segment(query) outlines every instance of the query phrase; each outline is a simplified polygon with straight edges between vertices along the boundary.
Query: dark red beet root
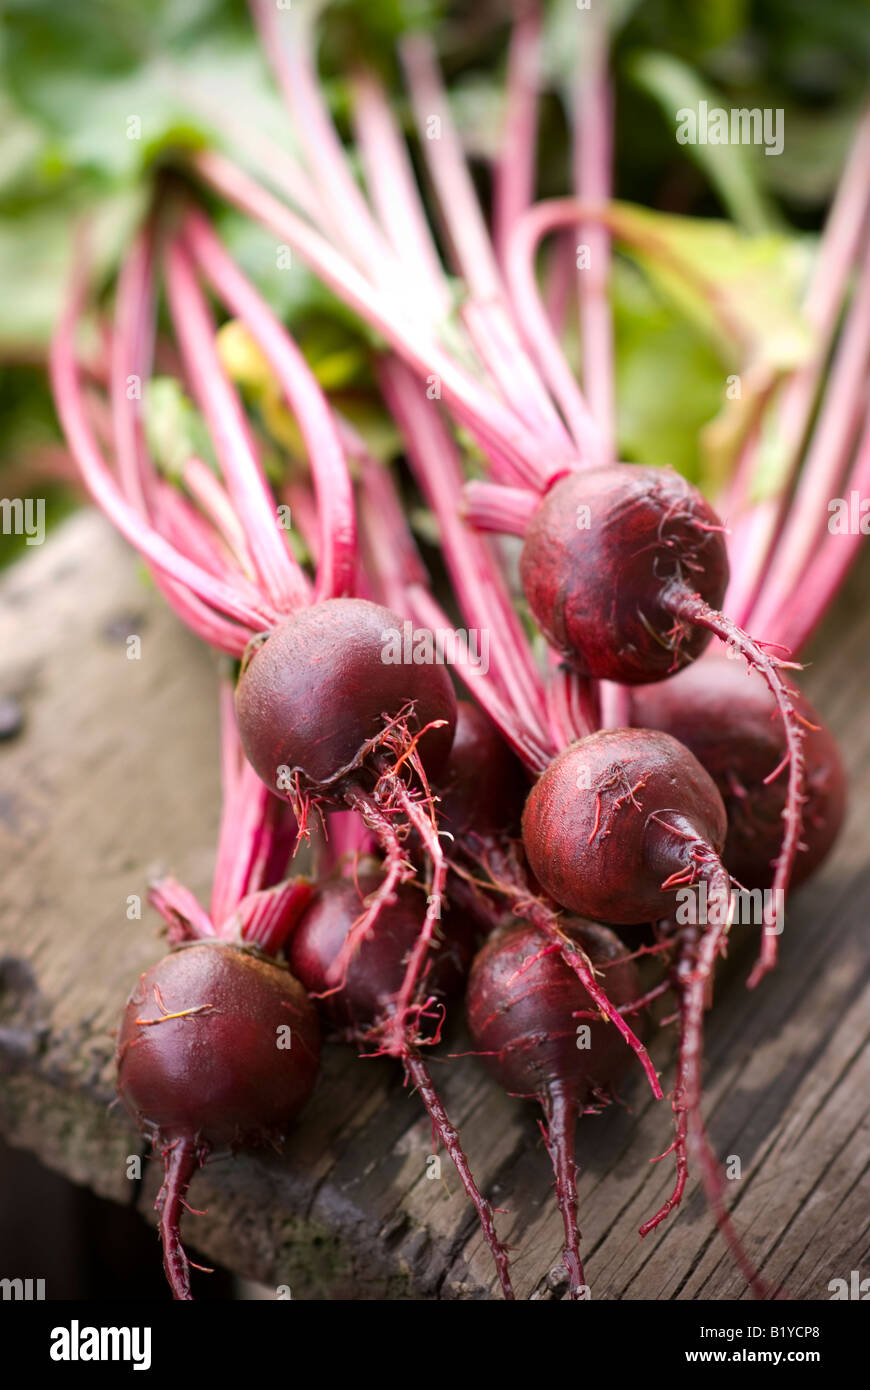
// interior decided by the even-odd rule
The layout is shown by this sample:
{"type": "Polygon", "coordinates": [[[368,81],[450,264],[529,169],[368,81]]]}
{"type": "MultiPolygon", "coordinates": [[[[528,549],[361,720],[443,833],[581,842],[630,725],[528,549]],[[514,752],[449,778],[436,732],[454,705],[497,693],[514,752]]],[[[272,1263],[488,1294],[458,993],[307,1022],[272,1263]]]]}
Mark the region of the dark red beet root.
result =
{"type": "Polygon", "coordinates": [[[673,470],[624,464],[578,471],[562,478],[545,494],[528,527],[521,559],[521,579],[533,616],[553,646],[578,670],[593,677],[631,685],[662,679],[696,658],[710,641],[710,632],[690,626],[675,639],[674,611],[667,601],[670,586],[687,586],[715,609],[721,604],[730,574],[721,523],[699,492],[673,470]]]}
{"type": "Polygon", "coordinates": [[[439,720],[442,727],[428,729],[417,746],[427,774],[434,776],[449,756],[456,716],[455,694],[444,665],[392,664],[384,659],[390,631],[402,632],[402,619],[388,609],[363,599],[342,598],[323,601],[292,616],[256,649],[240,677],[236,699],[241,740],[249,761],[267,786],[278,790],[278,768],[289,769],[282,777],[282,789],[298,778],[302,790],[342,803],[342,783],[351,777],[371,786],[375,780],[369,762],[380,745],[386,722],[403,717],[410,735],[439,720]]]}
{"type": "Polygon", "coordinates": [[[443,1001],[461,989],[473,951],[473,928],[455,908],[445,917],[439,948],[431,953],[431,967],[421,983],[420,1000],[412,1025],[404,1005],[397,1020],[397,1001],[406,975],[406,959],[418,947],[421,892],[405,885],[398,890],[394,901],[383,905],[374,928],[357,945],[348,961],[345,955],[365,896],[377,889],[377,876],[363,876],[357,881],[342,879],[322,886],[293,934],[288,950],[292,971],[313,994],[321,996],[321,1006],[330,1020],[361,1045],[379,1047],[382,1037],[399,1023],[404,1041],[389,1050],[400,1057],[432,1120],[433,1130],[450,1154],[467,1194],[477,1212],[484,1237],[492,1253],[504,1298],[513,1299],[506,1249],[497,1238],[491,1206],[478,1189],[459,1139],[433,1084],[418,1044],[437,1036],[443,1016],[443,1001]]]}
{"type": "Polygon", "coordinates": [[[687,748],[667,734],[645,729],[623,729],[597,732],[571,745],[550,764],[530,792],[523,818],[523,840],[531,868],[547,894],[571,911],[613,924],[636,923],[669,915],[674,906],[673,893],[663,886],[668,880],[685,875],[685,883],[704,873],[708,864],[720,873],[717,858],[725,842],[727,826],[724,805],[712,779],[687,748]]]}
{"type": "MultiPolygon", "coordinates": [[[[805,781],[802,724],[780,669],[784,664],[719,611],[729,575],[723,527],[700,493],[672,470],[618,465],[572,473],[553,486],[540,503],[528,530],[521,562],[521,577],[532,612],[549,639],[576,668],[587,675],[631,686],[656,682],[679,671],[703,651],[713,633],[762,674],[775,699],[782,722],[787,751],[788,790],[773,886],[782,896],[787,890],[800,840],[805,781]]],[[[751,981],[754,985],[775,962],[777,936],[767,933],[751,981]]]]}
{"type": "MultiPolygon", "coordinates": [[[[550,950],[546,936],[529,923],[517,922],[499,930],[483,945],[473,961],[467,992],[467,1013],[474,1046],[491,1075],[511,1094],[541,1098],[555,1086],[572,1092],[579,1106],[596,1092],[607,1092],[622,1078],[632,1058],[612,1024],[597,1019],[590,1022],[590,1047],[577,1048],[578,1030],[572,1014],[598,1010],[581,983],[556,952],[550,950]],[[538,953],[545,953],[527,969],[522,969],[538,953]]],[[[605,967],[629,954],[615,934],[601,925],[563,918],[560,926],[583,949],[597,970],[604,969],[607,991],[617,1008],[635,1000],[640,994],[638,974],[633,961],[605,967]]]]}
{"type": "Polygon", "coordinates": [[[502,835],[516,835],[519,831],[523,806],[528,790],[528,780],[521,765],[488,716],[477,706],[467,701],[458,701],[455,737],[449,758],[437,784],[439,826],[453,835],[455,842],[460,843],[472,835],[479,841],[502,835]]]}
{"type": "Polygon", "coordinates": [[[480,892],[480,873],[492,883],[496,899],[507,899],[513,916],[524,919],[547,935],[586,989],[596,995],[597,1006],[608,1015],[627,1044],[637,1053],[656,1098],[662,1095],[656,1072],[648,1055],[626,1021],[618,1013],[596,979],[591,964],[562,931],[561,914],[556,905],[542,897],[538,885],[534,883],[513,836],[521,823],[522,803],[528,791],[527,777],[488,719],[473,706],[460,705],[456,736],[445,776],[447,791],[443,794],[447,815],[440,820],[455,836],[451,854],[455,867],[463,857],[471,864],[475,876],[470,880],[457,872],[453,898],[460,896],[488,932],[495,926],[493,900],[480,892]]]}
{"type": "MultiPolygon", "coordinates": [[[[642,726],[664,730],[683,742],[712,776],[724,801],[728,819],[728,832],[722,858],[730,874],[747,888],[769,888],[773,880],[773,865],[780,851],[787,786],[782,775],[765,785],[765,779],[782,765],[788,753],[783,726],[770,690],[759,676],[723,656],[708,656],[665,683],[639,688],[632,692],[633,721],[642,726]]],[[[801,836],[805,849],[796,855],[792,883],[804,882],[819,866],[836,840],[845,814],[846,780],[839,752],[832,735],[806,697],[796,691],[795,708],[807,726],[804,742],[806,781],[801,836]]]]}
{"type": "MultiPolygon", "coordinates": [[[[312,994],[323,997],[321,1006],[335,1026],[349,1031],[357,1041],[375,1040],[379,1026],[388,1020],[405,977],[405,961],[419,939],[422,893],[408,884],[398,888],[394,902],[384,905],[373,930],[360,941],[349,961],[343,963],[343,951],[350,932],[363,908],[363,900],[379,888],[379,875],[363,874],[356,879],[342,878],[319,888],[291,939],[288,950],[291,971],[312,994]]],[[[442,940],[433,944],[430,968],[423,981],[422,993],[441,1001],[459,993],[473,954],[473,931],[463,915],[452,910],[444,916],[442,940]]]]}
{"type": "Polygon", "coordinates": [[[286,968],[224,942],[200,942],[178,948],[142,975],[126,1006],[117,1040],[118,1094],[139,1127],[165,1156],[166,1177],[159,1201],[165,1268],[176,1299],[190,1299],[188,1262],[181,1247],[178,1228],[185,1191],[196,1167],[212,1151],[279,1143],[314,1087],[319,1063],[319,1031],[316,1014],[303,989],[286,968]]]}
{"type": "Polygon", "coordinates": [[[370,927],[398,884],[414,876],[403,845],[410,826],[417,832],[432,871],[418,949],[412,954],[403,991],[406,1007],[416,989],[418,967],[437,926],[447,869],[435,824],[427,780],[445,765],[450,751],[456,720],[456,699],[444,665],[395,664],[389,660],[404,621],[390,610],[364,599],[328,599],[291,617],[255,650],[239,679],[236,699],[240,737],[247,757],[264,782],[290,799],[301,828],[305,825],[309,800],[355,809],[384,852],[384,878],[358,926],[361,935],[370,927]]]}
{"type": "MultiPolygon", "coordinates": [[[[495,933],[482,948],[473,962],[467,993],[467,1015],[472,1044],[495,1079],[509,1092],[538,1100],[546,1113],[548,1146],[556,1175],[557,1195],[565,1229],[564,1261],[569,1274],[569,1297],[579,1298],[585,1281],[579,1255],[574,1134],[578,1115],[588,1101],[605,1101],[628,1067],[631,1055],[613,1026],[596,1018],[578,1024],[572,1015],[597,1011],[594,1002],[546,936],[528,923],[515,923],[495,933]],[[590,1029],[581,1037],[580,1026],[590,1029]]],[[[561,925],[602,973],[608,995],[617,1008],[632,1004],[641,992],[634,963],[621,960],[627,953],[614,933],[596,924],[564,920],[561,925]]]]}

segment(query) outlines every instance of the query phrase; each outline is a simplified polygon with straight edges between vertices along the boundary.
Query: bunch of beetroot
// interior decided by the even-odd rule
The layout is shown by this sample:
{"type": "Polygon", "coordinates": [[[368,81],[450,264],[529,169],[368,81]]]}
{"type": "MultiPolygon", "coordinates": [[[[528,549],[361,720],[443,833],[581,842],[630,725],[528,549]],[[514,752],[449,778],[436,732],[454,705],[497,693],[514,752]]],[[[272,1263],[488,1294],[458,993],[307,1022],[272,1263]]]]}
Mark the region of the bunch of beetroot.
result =
{"type": "MultiPolygon", "coordinates": [[[[494,237],[482,215],[428,44],[415,36],[401,54],[418,121],[438,111],[441,137],[421,146],[464,294],[458,323],[442,333],[454,295],[433,240],[403,138],[376,75],[359,73],[353,85],[355,129],[369,197],[357,185],[319,90],[309,28],[267,4],[253,6],[292,117],[304,127],[307,169],[286,162],[274,178],[287,202],[210,150],[190,156],[188,172],[282,237],[381,339],[371,365],[421,499],[435,517],[452,603],[468,630],[487,634],[491,647],[486,668],[459,651],[454,670],[473,698],[459,701],[445,665],[385,659],[386,644],[409,623],[424,632],[453,626],[417,552],[394,476],[324,394],[289,332],[233,262],[186,187],[165,189],[120,275],[108,381],[115,467],[107,465],[76,355],[74,331],[87,285],[81,275],[53,347],[54,392],[70,445],[93,496],[145,558],[168,601],[197,634],[238,662],[233,727],[249,765],[224,748],[226,806],[211,915],[175,887],[156,891],[177,949],[143,977],[125,1012],[118,1047],[120,1095],[167,1162],[160,1217],[167,1271],[177,1298],[190,1295],[177,1224],[188,1180],[210,1151],[277,1140],[314,1085],[319,1040],[312,999],[334,1037],[397,1060],[421,1098],[479,1219],[505,1298],[513,1297],[508,1254],[425,1062],[464,983],[471,1048],[503,1087],[540,1104],[562,1220],[570,1298],[589,1296],[579,1249],[574,1147],[577,1118],[606,1104],[636,1059],[657,1099],[663,1087],[643,1040],[655,999],[674,994],[680,1037],[673,1088],[675,1190],[640,1231],[646,1235],[680,1203],[693,1148],[718,1223],[757,1292],[767,1295],[732,1230],[700,1115],[703,1024],[741,890],[769,890],[778,912],[764,921],[752,986],[774,965],[787,890],[821,865],[843,820],[845,787],[835,741],[795,683],[796,654],[836,592],[851,557],[807,525],[806,500],[830,482],[863,476],[870,437],[843,436],[835,459],[807,445],[818,383],[796,373],[770,405],[789,423],[792,473],[774,503],[752,504],[750,482],[758,437],[747,440],[726,499],[735,534],[701,493],[673,470],[617,462],[608,285],[610,171],[595,119],[610,104],[603,30],[577,98],[576,198],[532,206],[538,30],[535,6],[523,8],[511,44],[507,99],[512,142],[495,168],[494,237]],[[163,283],[182,380],[210,430],[217,470],[192,455],[173,479],[154,467],[126,381],[151,375],[156,298],[163,283]],[[293,412],[304,444],[307,470],[276,496],[262,466],[262,438],[222,356],[205,286],[210,284],[248,343],[254,368],[293,412]],[[597,251],[598,274],[577,283],[582,332],[582,387],[568,362],[535,276],[534,251],[545,233],[577,225],[597,251]],[[312,841],[316,883],[287,878],[288,849],[312,841]],[[287,497],[310,560],[300,560],[276,520],[287,497]],[[473,439],[487,476],[469,481],[454,426],[473,439]],[[811,597],[805,587],[805,536],[820,547],[811,597]],[[620,936],[651,923],[654,943],[633,951],[620,936]],[[523,538],[516,577],[498,534],[523,538]],[[657,978],[643,983],[636,962],[646,953],[660,964],[657,978]],[[273,1044],[284,1023],[294,1039],[286,1055],[273,1044]],[[244,822],[241,868],[231,845],[244,822]]],[[[818,275],[829,274],[832,244],[856,259],[870,204],[863,133],[823,242],[818,275]]],[[[834,337],[839,300],[816,314],[820,362],[834,337]]],[[[831,371],[867,385],[852,359],[831,371]]]]}

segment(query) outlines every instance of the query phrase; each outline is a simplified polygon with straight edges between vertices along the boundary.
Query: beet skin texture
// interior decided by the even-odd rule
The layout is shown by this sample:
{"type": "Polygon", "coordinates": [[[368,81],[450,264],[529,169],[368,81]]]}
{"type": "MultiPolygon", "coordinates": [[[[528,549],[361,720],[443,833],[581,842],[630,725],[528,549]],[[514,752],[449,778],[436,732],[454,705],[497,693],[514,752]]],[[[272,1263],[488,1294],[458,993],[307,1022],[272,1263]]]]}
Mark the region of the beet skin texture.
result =
{"type": "Polygon", "coordinates": [[[696,625],[677,625],[669,600],[674,592],[690,589],[714,609],[721,607],[730,574],[720,520],[701,494],[672,469],[619,464],[576,471],[560,479],[546,494],[533,515],[526,534],[520,567],[522,585],[534,618],[550,642],[575,669],[591,677],[632,685],[663,679],[696,658],[710,642],[711,633],[696,625]]]}

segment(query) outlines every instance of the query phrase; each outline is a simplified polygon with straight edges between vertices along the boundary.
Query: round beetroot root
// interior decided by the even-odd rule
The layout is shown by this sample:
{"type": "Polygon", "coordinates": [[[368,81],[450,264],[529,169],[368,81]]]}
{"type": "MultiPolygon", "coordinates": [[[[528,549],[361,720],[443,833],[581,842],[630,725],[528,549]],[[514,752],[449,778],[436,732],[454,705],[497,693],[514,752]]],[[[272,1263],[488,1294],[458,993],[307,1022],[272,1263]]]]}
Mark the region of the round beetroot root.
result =
{"type": "Polygon", "coordinates": [[[718,858],[728,831],[724,805],[712,779],[689,750],[670,735],[647,729],[621,729],[597,732],[571,745],[550,764],[530,792],[523,818],[523,840],[531,868],[545,891],[564,907],[588,917],[619,925],[648,921],[668,915],[674,907],[674,894],[662,885],[675,877],[700,873],[708,862],[721,874],[718,858]]]}
{"type": "Polygon", "coordinates": [[[665,678],[700,655],[712,634],[700,627],[676,625],[670,598],[672,587],[687,586],[713,608],[720,607],[730,574],[720,520],[698,491],[673,470],[621,464],[579,471],[563,477],[548,491],[535,512],[526,533],[520,569],[524,591],[537,624],[568,663],[586,675],[631,685],[665,678]]]}
{"type": "Polygon", "coordinates": [[[392,721],[402,720],[409,736],[421,734],[417,750],[429,776],[436,774],[449,756],[456,719],[456,700],[445,666],[391,663],[390,633],[401,632],[403,620],[389,609],[362,599],[329,599],[292,616],[258,645],[240,676],[236,697],[240,736],[247,757],[263,781],[274,790],[286,790],[297,781],[303,791],[342,804],[342,785],[350,779],[370,785],[377,779],[373,759],[384,746],[383,734],[392,721]]]}
{"type": "MultiPolygon", "coordinates": [[[[320,887],[294,932],[288,950],[291,971],[312,994],[322,997],[321,1008],[336,1026],[347,1031],[360,1043],[376,1041],[379,1029],[390,1020],[405,977],[405,962],[419,940],[422,892],[407,884],[399,887],[392,902],[383,905],[375,927],[360,940],[351,954],[345,952],[353,927],[363,911],[364,899],[377,891],[381,879],[375,874],[362,874],[355,878],[341,878],[320,887]]],[[[442,919],[440,935],[429,954],[429,964],[421,982],[423,994],[441,1002],[459,993],[473,954],[473,929],[461,913],[452,908],[442,919]]]]}
{"type": "MultiPolygon", "coordinates": [[[[467,1018],[473,1046],[492,1075],[509,1092],[538,1100],[545,1112],[547,1142],[556,1178],[556,1192],[565,1232],[563,1256],[569,1276],[569,1298],[583,1297],[584,1275],[580,1258],[574,1151],[576,1120],[587,1102],[604,1102],[624,1074],[632,1056],[613,1026],[601,1020],[595,1003],[546,936],[528,923],[514,923],[496,932],[481,949],[472,965],[467,994],[467,1018]],[[574,1014],[593,1014],[578,1024],[574,1014]]],[[[563,929],[602,974],[608,995],[617,1007],[629,1005],[641,994],[637,973],[618,938],[610,930],[593,923],[563,920],[563,929]]]]}
{"type": "Polygon", "coordinates": [[[190,1299],[189,1265],[180,1242],[179,1223],[186,1190],[195,1169],[211,1151],[279,1143],[314,1087],[319,1063],[319,1032],[316,1014],[303,989],[287,969],[225,942],[199,942],[178,948],[142,975],[125,1008],[117,1043],[118,1092],[138,1126],[163,1154],[167,1172],[158,1202],[165,1269],[176,1299],[190,1299]]]}
{"type": "Polygon", "coordinates": [[[432,870],[420,935],[420,951],[414,953],[404,989],[406,1003],[416,989],[415,971],[436,931],[448,868],[439,838],[428,780],[448,761],[456,720],[456,699],[445,666],[394,663],[404,620],[387,608],[362,599],[331,599],[295,614],[258,646],[240,675],[236,699],[240,737],[248,759],[265,783],[291,801],[300,827],[305,827],[310,802],[355,810],[384,853],[384,878],[358,931],[368,930],[398,884],[415,876],[404,845],[410,830],[415,831],[432,870]]]}

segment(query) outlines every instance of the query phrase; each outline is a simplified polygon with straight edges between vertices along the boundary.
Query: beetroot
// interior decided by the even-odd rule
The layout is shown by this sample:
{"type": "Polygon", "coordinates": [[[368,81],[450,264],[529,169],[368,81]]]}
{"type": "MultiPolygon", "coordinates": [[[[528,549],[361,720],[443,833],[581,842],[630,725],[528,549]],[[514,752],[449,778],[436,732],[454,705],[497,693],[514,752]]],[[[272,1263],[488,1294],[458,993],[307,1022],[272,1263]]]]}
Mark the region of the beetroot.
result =
{"type": "Polygon", "coordinates": [[[670,915],[674,906],[672,889],[705,881],[709,888],[707,920],[692,922],[677,933],[671,979],[679,1003],[680,1039],[677,1081],[672,1096],[675,1126],[676,1181],[671,1195],[656,1214],[640,1228],[644,1236],[669,1215],[681,1200],[687,1180],[689,1124],[694,1120],[705,1187],[719,1226],[754,1289],[767,1293],[732,1230],[722,1199],[716,1164],[704,1134],[700,1113],[704,1012],[709,1000],[716,961],[726,947],[733,906],[730,880],[720,858],[727,831],[725,808],[714,782],[691,752],[668,733],[646,729],[620,729],[593,734],[572,745],[549,766],[529,795],[523,822],[524,842],[534,870],[548,891],[568,908],[614,922],[633,922],[670,915]]]}
{"type": "MultiPolygon", "coordinates": [[[[760,677],[724,657],[707,656],[669,681],[632,691],[632,720],[639,725],[666,731],[685,744],[714,779],[726,808],[729,829],[721,858],[734,879],[748,888],[769,888],[773,879],[773,865],[780,848],[786,792],[782,778],[767,779],[781,767],[788,753],[782,725],[772,696],[760,677]]],[[[845,774],[835,740],[806,696],[795,690],[794,705],[805,726],[806,794],[802,820],[802,847],[795,860],[792,883],[803,882],[817,869],[832,847],[843,821],[846,791],[845,774]]]]}
{"type": "Polygon", "coordinates": [[[521,557],[521,581],[533,615],[552,645],[575,667],[586,675],[630,685],[664,678],[698,656],[712,634],[700,628],[677,630],[669,591],[689,583],[715,609],[721,604],[730,574],[721,524],[710,506],[684,478],[672,470],[632,465],[611,465],[573,472],[559,480],[544,496],[529,524],[521,557]]]}
{"type": "Polygon", "coordinates": [[[570,746],[549,765],[530,794],[523,819],[524,842],[531,866],[545,889],[558,901],[575,912],[612,923],[632,923],[668,916],[675,905],[672,889],[704,881],[717,908],[702,936],[697,926],[681,934],[673,980],[681,1008],[680,1074],[671,1103],[675,1112],[677,1180],[673,1197],[644,1229],[651,1229],[678,1204],[686,1182],[688,1121],[699,1105],[703,1039],[703,1015],[716,960],[725,945],[730,924],[731,884],[719,857],[727,831],[725,808],[712,779],[688,749],[667,733],[643,729],[619,729],[592,734],[570,746]]]}
{"type": "MultiPolygon", "coordinates": [[[[288,954],[292,972],[314,996],[323,996],[320,1002],[331,1022],[358,1041],[376,1042],[378,1032],[391,1013],[404,978],[404,961],[418,938],[421,892],[408,884],[398,887],[393,902],[384,906],[376,924],[348,958],[344,949],[352,926],[358,917],[361,901],[378,887],[379,879],[376,873],[364,872],[357,877],[339,879],[319,888],[289,941],[288,954]]],[[[452,910],[443,918],[441,937],[430,954],[430,965],[422,985],[426,996],[440,1002],[460,992],[473,952],[473,930],[462,915],[452,910]]]]}
{"type": "Polygon", "coordinates": [[[432,1120],[434,1132],[449,1152],[468,1196],[474,1206],[494,1261],[504,1297],[513,1299],[506,1249],[496,1235],[492,1208],[479,1191],[458,1137],[434,1086],[420,1050],[420,1042],[438,1040],[446,999],[460,991],[473,951],[473,931],[467,919],[454,908],[446,917],[414,1010],[399,1005],[405,973],[405,958],[416,950],[419,936],[420,892],[405,884],[398,889],[392,902],[383,905],[375,925],[348,956],[362,897],[375,890],[377,876],[362,874],[358,880],[336,880],[320,888],[295,931],[288,948],[292,971],[319,1000],[328,1018],[350,1041],[382,1052],[385,1038],[390,1039],[390,1050],[401,1059],[432,1120]],[[401,1045],[392,1041],[397,1023],[401,1030],[401,1045]]]}
{"type": "Polygon", "coordinates": [[[409,1008],[421,966],[436,931],[446,877],[446,864],[436,828],[428,779],[439,771],[449,756],[456,720],[456,700],[445,666],[392,663],[392,636],[402,631],[403,620],[389,609],[364,599],[334,598],[298,612],[260,642],[241,671],[236,698],[239,732],[247,758],[265,783],[290,799],[301,827],[305,825],[309,804],[355,809],[383,849],[385,874],[356,923],[357,940],[370,928],[397,885],[415,875],[402,844],[410,828],[417,832],[431,865],[430,889],[417,947],[408,965],[400,1005],[409,1008]]]}
{"type": "Polygon", "coordinates": [[[274,790],[283,767],[281,790],[297,783],[300,791],[342,806],[346,786],[358,784],[371,788],[377,779],[384,751],[393,752],[387,725],[400,720],[410,734],[421,734],[417,748],[428,776],[436,774],[450,752],[456,716],[455,693],[444,665],[391,664],[383,658],[390,631],[402,631],[402,619],[388,609],[363,599],[330,599],[294,614],[255,649],[240,678],[237,693],[239,728],[245,753],[261,778],[274,790]]]}
{"type": "Polygon", "coordinates": [[[524,773],[486,716],[472,706],[460,706],[455,739],[441,789],[442,825],[455,836],[450,852],[455,871],[452,898],[461,901],[490,930],[504,918],[494,906],[494,899],[505,901],[511,914],[534,925],[560,950],[565,961],[641,1062],[655,1098],[661,1098],[662,1093],[658,1078],[646,1049],[609,999],[607,992],[596,978],[591,962],[562,929],[559,907],[545,897],[530,873],[520,845],[512,839],[520,823],[522,801],[529,787],[524,773]],[[492,886],[492,892],[482,892],[481,872],[492,886]],[[461,860],[472,868],[471,874],[461,872],[461,860]]]}
{"type": "Polygon", "coordinates": [[[180,1242],[179,1224],[186,1191],[195,1170],[212,1151],[279,1143],[314,1087],[319,1063],[319,1032],[316,1015],[301,986],[286,968],[241,948],[216,940],[197,942],[177,948],[142,975],[125,1008],[117,1043],[118,1089],[124,1105],[164,1158],[165,1178],[158,1204],[165,1270],[176,1299],[190,1300],[189,1263],[180,1242]]]}
{"type": "Polygon", "coordinates": [[[439,826],[450,833],[459,845],[469,836],[479,842],[500,835],[518,834],[528,783],[522,766],[499,733],[492,721],[477,705],[463,700],[458,702],[455,736],[448,761],[437,781],[439,826]]]}
{"type": "MultiPolygon", "coordinates": [[[[472,1043],[488,1070],[507,1091],[540,1101],[546,1117],[546,1138],[556,1176],[556,1191],[565,1231],[563,1258],[569,1275],[569,1298],[583,1297],[584,1276],[579,1253],[574,1142],[577,1117],[587,1103],[604,1103],[625,1072],[630,1055],[612,1026],[594,1017],[588,1024],[587,1047],[582,1046],[574,1014],[595,1011],[595,1003],[546,936],[529,923],[516,923],[499,930],[487,941],[473,962],[467,993],[467,1014],[472,1043]]],[[[598,970],[605,971],[608,995],[617,1007],[631,1006],[640,993],[637,973],[616,936],[604,926],[578,921],[564,921],[563,929],[598,970]]]]}
{"type": "MultiPolygon", "coordinates": [[[[805,777],[802,723],[779,669],[784,664],[719,611],[730,573],[721,522],[698,491],[672,470],[620,464],[574,472],[560,479],[545,495],[530,521],[521,560],[521,577],[528,602],[539,625],[568,662],[585,675],[631,686],[656,682],[679,671],[702,652],[714,633],[762,674],[776,702],[782,722],[789,772],[781,841],[774,873],[774,887],[785,894],[800,840],[805,777]]],[[[776,962],[776,936],[765,935],[755,980],[776,962]]]]}
{"type": "Polygon", "coordinates": [[[712,872],[721,884],[723,873],[718,859],[727,831],[725,809],[714,782],[688,749],[668,734],[645,729],[623,729],[597,732],[571,745],[551,763],[530,792],[523,818],[523,839],[531,868],[546,891],[559,903],[574,912],[613,924],[631,924],[666,916],[673,909],[673,896],[664,885],[712,872]]]}

